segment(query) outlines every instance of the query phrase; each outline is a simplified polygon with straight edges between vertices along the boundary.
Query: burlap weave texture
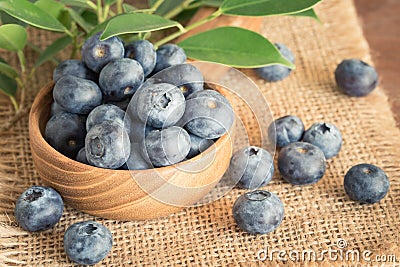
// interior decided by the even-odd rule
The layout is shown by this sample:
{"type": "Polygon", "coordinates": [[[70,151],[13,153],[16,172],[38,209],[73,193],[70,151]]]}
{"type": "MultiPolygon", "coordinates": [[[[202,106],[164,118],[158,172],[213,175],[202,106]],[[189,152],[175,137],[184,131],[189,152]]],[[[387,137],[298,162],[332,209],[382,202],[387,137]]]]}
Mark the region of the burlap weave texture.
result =
{"type": "MultiPolygon", "coordinates": [[[[231,208],[235,200],[244,190],[234,189],[222,198],[210,204],[199,207],[190,208],[163,218],[147,221],[124,222],[101,219],[77,211],[67,206],[60,222],[51,230],[33,234],[24,231],[16,225],[13,210],[17,197],[30,185],[41,184],[33,165],[29,145],[27,115],[8,131],[1,134],[0,143],[0,265],[53,266],[71,266],[63,250],[62,237],[67,227],[75,222],[90,219],[99,221],[109,227],[114,237],[114,245],[111,253],[98,266],[111,266],[172,265],[193,266],[197,265],[212,266],[246,266],[260,264],[341,265],[345,263],[355,265],[357,261],[326,258],[322,261],[310,260],[294,262],[286,257],[287,262],[278,259],[277,254],[262,261],[257,258],[260,250],[298,251],[311,250],[321,257],[321,251],[338,248],[338,241],[345,242],[342,251],[372,252],[369,258],[374,259],[376,255],[396,255],[400,263],[399,233],[400,227],[400,184],[399,171],[400,133],[395,124],[386,96],[381,87],[365,98],[351,98],[336,90],[333,73],[336,66],[343,58],[360,58],[372,64],[367,43],[362,33],[352,1],[346,0],[331,1],[325,0],[317,8],[322,24],[308,18],[296,17],[274,17],[264,19],[262,34],[273,41],[285,43],[296,55],[296,69],[286,80],[275,83],[268,83],[256,77],[250,69],[242,71],[254,80],[268,101],[274,117],[292,114],[299,116],[308,128],[313,122],[324,121],[334,123],[342,132],[344,142],[340,155],[328,161],[326,176],[317,184],[303,187],[291,185],[283,181],[277,170],[272,181],[265,189],[275,192],[282,200],[285,206],[285,218],[281,226],[274,232],[266,235],[254,236],[241,232],[236,226],[231,215],[231,208]],[[343,190],[343,176],[350,167],[361,162],[376,164],[385,170],[390,178],[391,186],[389,193],[381,202],[373,205],[361,205],[349,199],[343,190]]],[[[50,81],[53,65],[47,64],[38,71],[29,91],[27,102],[31,103],[38,89],[50,81]]],[[[5,123],[13,114],[13,109],[7,98],[0,97],[0,124],[5,123]]],[[[32,37],[33,42],[42,45],[51,43],[55,37],[38,30],[32,37]]],[[[244,120],[249,133],[254,125],[252,119],[244,120]]],[[[1,55],[17,66],[15,59],[2,51],[1,55]]],[[[251,142],[257,145],[257,138],[250,137],[251,142]]],[[[32,52],[28,59],[33,60],[36,55],[32,52]]],[[[251,114],[240,114],[245,118],[251,114]]]]}

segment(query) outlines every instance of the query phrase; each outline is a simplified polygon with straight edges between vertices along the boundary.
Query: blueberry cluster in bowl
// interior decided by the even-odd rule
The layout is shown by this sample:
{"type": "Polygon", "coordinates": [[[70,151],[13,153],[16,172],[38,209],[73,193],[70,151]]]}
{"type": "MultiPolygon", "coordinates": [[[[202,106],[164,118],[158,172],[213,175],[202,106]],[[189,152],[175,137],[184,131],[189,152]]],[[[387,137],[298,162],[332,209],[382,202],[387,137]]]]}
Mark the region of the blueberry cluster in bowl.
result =
{"type": "Polygon", "coordinates": [[[116,169],[146,169],[171,165],[193,157],[204,151],[229,130],[234,120],[233,109],[225,97],[217,91],[208,89],[201,71],[193,65],[187,64],[184,50],[175,44],[168,44],[161,46],[156,50],[148,40],[141,40],[126,44],[118,37],[113,37],[100,41],[101,31],[86,40],[81,50],[82,60],[68,59],[59,64],[53,72],[54,88],[50,119],[47,122],[44,135],[47,142],[54,148],[65,156],[83,163],[103,168],[116,169]]]}

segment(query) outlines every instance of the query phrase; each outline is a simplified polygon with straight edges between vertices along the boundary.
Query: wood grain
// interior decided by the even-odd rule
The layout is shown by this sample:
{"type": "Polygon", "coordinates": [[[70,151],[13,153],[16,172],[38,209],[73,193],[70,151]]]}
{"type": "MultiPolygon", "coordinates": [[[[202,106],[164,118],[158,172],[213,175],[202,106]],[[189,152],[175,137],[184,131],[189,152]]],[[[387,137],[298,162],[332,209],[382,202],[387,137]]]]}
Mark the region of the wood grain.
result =
{"type": "MultiPolygon", "coordinates": [[[[99,168],[80,163],[64,156],[50,146],[43,137],[44,128],[49,116],[50,107],[52,100],[53,82],[39,91],[32,106],[29,121],[29,131],[32,156],[36,171],[45,184],[54,188],[61,194],[65,203],[77,209],[90,214],[110,219],[129,220],[144,220],[164,216],[181,209],[198,201],[211,190],[220,179],[228,167],[232,151],[232,141],[228,133],[218,139],[213,148],[209,148],[203,153],[192,159],[170,166],[155,169],[130,171],[126,170],[114,170],[99,168]]],[[[222,94],[224,89],[217,88],[222,94]]]]}
{"type": "MultiPolygon", "coordinates": [[[[215,155],[208,150],[201,155],[190,160],[172,166],[142,171],[130,171],[102,169],[77,162],[64,156],[51,147],[43,138],[43,133],[49,114],[52,97],[51,93],[54,84],[50,84],[39,92],[32,106],[30,115],[29,128],[32,156],[37,171],[43,182],[59,191],[66,204],[89,214],[111,219],[130,220],[142,220],[164,216],[197,202],[213,188],[228,168],[232,150],[232,139],[226,134],[215,143],[215,155]],[[159,199],[169,199],[173,205],[166,204],[154,198],[155,195],[159,199]],[[208,162],[213,162],[208,166],[204,166],[208,162]],[[202,169],[201,171],[192,171],[202,169]]],[[[215,20],[205,24],[190,33],[191,34],[220,26],[235,26],[242,27],[259,32],[261,25],[262,18],[234,17],[221,16],[215,20]]],[[[209,70],[202,70],[209,80],[220,78],[227,69],[215,67],[209,70]]],[[[190,23],[207,16],[213,12],[213,8],[203,8],[195,15],[190,23]]],[[[230,98],[228,91],[222,88],[216,87],[215,89],[230,98]]],[[[181,37],[186,38],[189,34],[181,37]]]]}
{"type": "Polygon", "coordinates": [[[380,77],[380,83],[387,94],[398,126],[400,128],[400,96],[399,91],[400,81],[399,68],[400,58],[400,7],[400,1],[396,0],[383,0],[379,1],[361,0],[354,0],[359,17],[363,28],[364,34],[370,46],[373,59],[380,77]]]}

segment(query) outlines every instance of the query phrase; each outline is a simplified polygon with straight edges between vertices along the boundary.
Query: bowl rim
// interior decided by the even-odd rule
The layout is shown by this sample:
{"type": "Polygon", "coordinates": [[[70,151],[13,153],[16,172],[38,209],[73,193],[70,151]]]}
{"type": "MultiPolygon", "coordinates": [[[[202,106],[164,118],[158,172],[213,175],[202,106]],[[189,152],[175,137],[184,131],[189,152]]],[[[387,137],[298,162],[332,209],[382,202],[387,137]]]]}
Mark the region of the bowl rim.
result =
{"type": "MultiPolygon", "coordinates": [[[[55,83],[53,80],[39,90],[38,94],[35,97],[30,110],[29,117],[29,129],[30,137],[35,136],[40,144],[39,145],[43,146],[47,151],[51,151],[51,154],[56,154],[59,159],[69,164],[78,164],[81,168],[85,168],[86,170],[101,171],[117,171],[121,173],[141,173],[159,171],[164,171],[168,170],[175,169],[179,170],[179,166],[183,166],[189,164],[198,160],[202,158],[204,154],[210,153],[210,150],[214,148],[219,149],[223,143],[227,142],[231,135],[232,128],[234,127],[235,122],[228,131],[223,135],[216,140],[213,145],[209,147],[204,151],[192,158],[184,160],[175,164],[170,165],[161,167],[154,167],[149,169],[139,170],[131,170],[115,169],[103,168],[79,162],[64,155],[51,146],[45,139],[39,125],[41,119],[37,111],[40,109],[40,105],[43,100],[50,95],[54,87],[55,83]]],[[[224,91],[219,86],[213,85],[211,89],[217,91],[225,96],[221,91],[224,91]]],[[[50,103],[51,103],[55,100],[52,99],[50,103]]],[[[30,143],[32,142],[30,139],[30,143]]]]}

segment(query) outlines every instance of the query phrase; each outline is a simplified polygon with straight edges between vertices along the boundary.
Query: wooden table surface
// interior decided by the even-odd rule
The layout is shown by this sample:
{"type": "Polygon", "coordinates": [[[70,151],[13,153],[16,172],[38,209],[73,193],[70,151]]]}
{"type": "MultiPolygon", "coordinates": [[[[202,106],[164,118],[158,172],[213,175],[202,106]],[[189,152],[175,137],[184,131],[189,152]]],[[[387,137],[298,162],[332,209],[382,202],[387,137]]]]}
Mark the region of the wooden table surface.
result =
{"type": "Polygon", "coordinates": [[[400,40],[400,0],[354,0],[365,35],[371,49],[371,53],[378,72],[380,76],[380,83],[389,96],[389,100],[397,122],[397,126],[400,127],[400,40]]]}

